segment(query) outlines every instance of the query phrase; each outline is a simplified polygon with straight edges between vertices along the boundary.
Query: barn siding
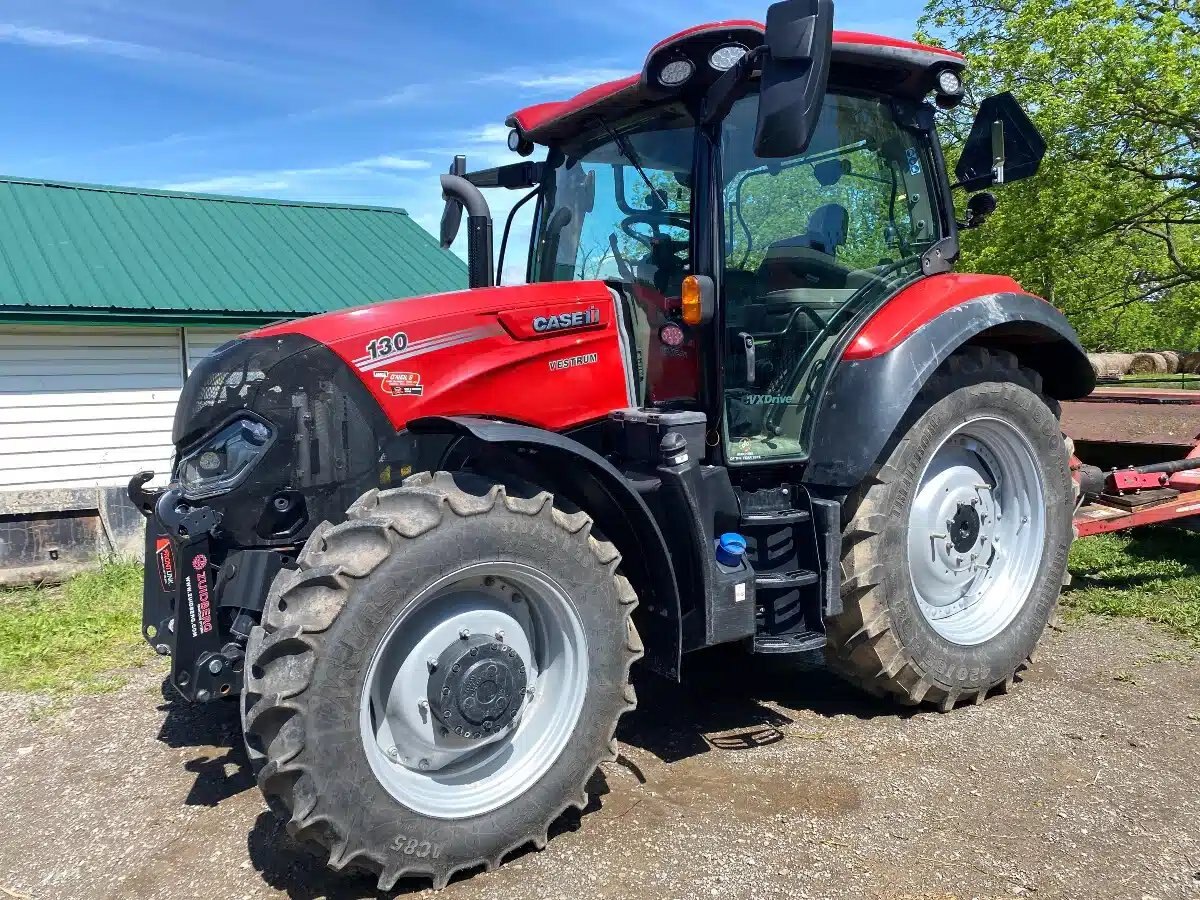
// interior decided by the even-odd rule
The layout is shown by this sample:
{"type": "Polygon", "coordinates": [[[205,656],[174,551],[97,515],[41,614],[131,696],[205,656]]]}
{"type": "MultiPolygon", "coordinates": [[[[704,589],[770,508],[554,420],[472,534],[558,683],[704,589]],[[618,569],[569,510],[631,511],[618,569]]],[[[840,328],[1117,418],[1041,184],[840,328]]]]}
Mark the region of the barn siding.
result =
{"type": "MultiPolygon", "coordinates": [[[[0,327],[0,490],[24,490],[122,485],[140,469],[157,472],[156,484],[164,482],[172,463],[171,424],[185,374],[185,337],[179,328],[56,328],[0,327]]],[[[207,353],[237,334],[231,330],[186,329],[186,354],[188,371],[207,353]]]]}

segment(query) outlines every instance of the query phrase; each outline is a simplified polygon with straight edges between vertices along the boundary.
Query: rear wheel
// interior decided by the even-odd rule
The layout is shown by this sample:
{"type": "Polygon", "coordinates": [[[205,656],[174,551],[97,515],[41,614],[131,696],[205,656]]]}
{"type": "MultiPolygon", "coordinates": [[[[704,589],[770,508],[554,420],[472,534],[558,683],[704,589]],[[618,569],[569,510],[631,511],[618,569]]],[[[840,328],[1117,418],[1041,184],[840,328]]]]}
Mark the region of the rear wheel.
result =
{"type": "Polygon", "coordinates": [[[871,692],[913,703],[930,702],[947,711],[963,698],[981,702],[993,688],[1006,691],[1029,660],[1055,608],[1072,540],[1073,488],[1055,402],[1042,396],[1040,376],[1021,367],[1011,353],[970,348],[951,357],[918,397],[875,476],[847,501],[842,561],[844,614],[830,622],[830,663],[836,669],[871,692]]]}
{"type": "Polygon", "coordinates": [[[320,525],[305,547],[298,572],[283,573],[272,588],[262,626],[249,639],[244,724],[251,753],[263,761],[257,779],[273,808],[285,811],[291,833],[328,851],[334,869],[352,865],[374,871],[383,890],[402,876],[427,876],[440,887],[458,870],[496,866],[507,853],[527,843],[544,846],[549,825],[566,807],[586,804],[585,784],[601,760],[615,756],[613,735],[619,716],[635,702],[627,671],[642,649],[629,616],[637,600],[628,582],[616,572],[620,559],[614,546],[591,535],[591,521],[585,513],[566,514],[547,493],[521,499],[482,478],[443,474],[415,476],[397,490],[369,493],[353,506],[342,526],[320,525]]]}

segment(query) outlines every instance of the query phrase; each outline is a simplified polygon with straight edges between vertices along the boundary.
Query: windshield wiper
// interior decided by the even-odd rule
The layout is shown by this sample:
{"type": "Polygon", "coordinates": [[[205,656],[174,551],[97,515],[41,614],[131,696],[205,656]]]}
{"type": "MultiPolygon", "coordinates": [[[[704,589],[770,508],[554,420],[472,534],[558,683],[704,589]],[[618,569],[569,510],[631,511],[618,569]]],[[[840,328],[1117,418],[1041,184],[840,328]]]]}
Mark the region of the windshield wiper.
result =
{"type": "Polygon", "coordinates": [[[669,202],[664,191],[654,185],[643,168],[640,158],[636,151],[626,138],[613,130],[603,118],[598,120],[621,154],[635,169],[645,183],[650,193],[651,206],[656,210],[665,210],[669,202]]]}

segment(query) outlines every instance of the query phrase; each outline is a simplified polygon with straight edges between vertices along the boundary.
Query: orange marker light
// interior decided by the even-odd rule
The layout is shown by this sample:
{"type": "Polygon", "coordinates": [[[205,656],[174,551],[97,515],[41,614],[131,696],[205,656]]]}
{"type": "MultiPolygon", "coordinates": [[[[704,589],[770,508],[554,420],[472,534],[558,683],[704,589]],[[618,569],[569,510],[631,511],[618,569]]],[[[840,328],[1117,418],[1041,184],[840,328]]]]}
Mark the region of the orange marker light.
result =
{"type": "Polygon", "coordinates": [[[682,316],[685,323],[693,326],[701,324],[703,320],[703,306],[701,294],[701,286],[698,278],[692,274],[683,279],[681,294],[682,316]]]}

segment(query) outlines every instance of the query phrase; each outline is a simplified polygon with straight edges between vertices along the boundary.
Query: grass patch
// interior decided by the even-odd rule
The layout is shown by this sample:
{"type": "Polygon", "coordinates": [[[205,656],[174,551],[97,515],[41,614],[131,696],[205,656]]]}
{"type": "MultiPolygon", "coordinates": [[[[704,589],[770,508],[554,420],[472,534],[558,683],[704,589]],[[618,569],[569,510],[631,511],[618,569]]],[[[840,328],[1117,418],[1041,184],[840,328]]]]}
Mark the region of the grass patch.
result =
{"type": "Polygon", "coordinates": [[[77,575],[59,587],[0,589],[0,690],[61,692],[71,690],[98,692],[116,689],[125,681],[111,670],[143,664],[154,656],[141,639],[142,564],[122,561],[107,564],[98,571],[77,575]]]}
{"type": "Polygon", "coordinates": [[[1200,534],[1175,529],[1159,528],[1089,537],[1076,542],[1071,554],[1070,568],[1075,580],[1063,597],[1064,606],[1077,611],[1112,617],[1137,617],[1162,625],[1182,636],[1200,643],[1200,534]]]}

